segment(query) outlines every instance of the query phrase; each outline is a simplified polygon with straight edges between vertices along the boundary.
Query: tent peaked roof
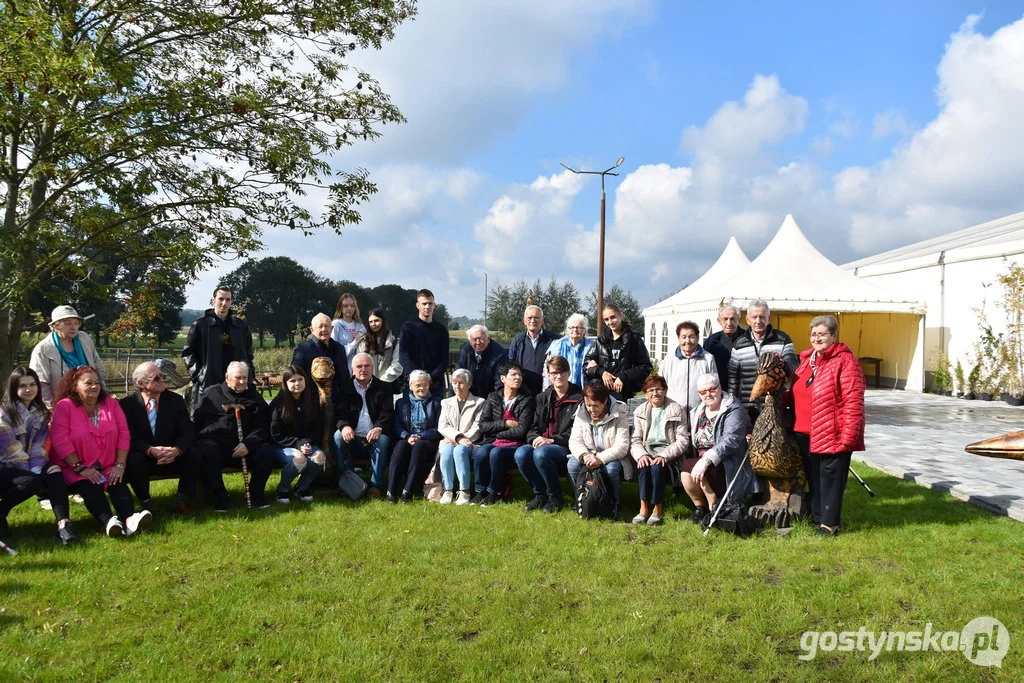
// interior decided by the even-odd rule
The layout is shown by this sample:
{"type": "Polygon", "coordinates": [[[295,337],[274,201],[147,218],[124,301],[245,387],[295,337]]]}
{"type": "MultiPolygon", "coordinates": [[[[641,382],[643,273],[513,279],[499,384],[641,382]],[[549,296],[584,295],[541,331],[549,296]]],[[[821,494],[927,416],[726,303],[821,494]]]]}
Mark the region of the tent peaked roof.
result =
{"type": "Polygon", "coordinates": [[[715,298],[730,277],[734,276],[748,266],[751,262],[740,246],[735,236],[731,236],[724,250],[714,264],[702,275],[692,283],[675,294],[645,309],[644,315],[648,315],[658,312],[668,312],[678,303],[686,301],[693,301],[695,296],[702,296],[706,294],[706,298],[715,298]]]}
{"type": "Polygon", "coordinates": [[[778,232],[757,258],[744,270],[731,278],[722,294],[734,301],[741,303],[758,298],[768,301],[773,308],[792,311],[883,312],[924,313],[924,305],[860,278],[834,264],[813,246],[803,233],[791,214],[787,214],[778,232]]]}

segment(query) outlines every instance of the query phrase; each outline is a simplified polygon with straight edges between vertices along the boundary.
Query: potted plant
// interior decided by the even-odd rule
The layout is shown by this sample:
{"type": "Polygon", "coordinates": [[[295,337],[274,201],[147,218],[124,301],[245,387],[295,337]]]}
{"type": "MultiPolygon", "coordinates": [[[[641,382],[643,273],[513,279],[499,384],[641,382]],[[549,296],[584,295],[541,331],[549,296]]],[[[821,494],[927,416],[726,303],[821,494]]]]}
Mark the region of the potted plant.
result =
{"type": "Polygon", "coordinates": [[[955,369],[955,374],[957,393],[958,398],[964,398],[966,391],[966,383],[962,364],[960,360],[958,360],[955,369]]]}
{"type": "Polygon", "coordinates": [[[967,377],[967,392],[965,395],[966,400],[974,400],[979,389],[981,373],[981,367],[980,362],[977,362],[972,365],[967,377]]]}
{"type": "Polygon", "coordinates": [[[952,376],[950,370],[950,365],[948,357],[943,353],[939,358],[933,378],[935,393],[945,396],[950,396],[952,387],[952,376]]]}

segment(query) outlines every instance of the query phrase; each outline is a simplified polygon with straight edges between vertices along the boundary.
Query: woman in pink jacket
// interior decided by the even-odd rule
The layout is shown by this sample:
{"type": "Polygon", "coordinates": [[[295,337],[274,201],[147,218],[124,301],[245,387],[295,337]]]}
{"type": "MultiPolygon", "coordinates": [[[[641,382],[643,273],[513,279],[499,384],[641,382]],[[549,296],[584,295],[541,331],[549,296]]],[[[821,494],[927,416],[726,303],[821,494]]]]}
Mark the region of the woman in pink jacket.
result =
{"type": "Polygon", "coordinates": [[[69,490],[82,496],[89,511],[104,527],[107,535],[111,537],[130,535],[148,527],[152,521],[152,514],[146,510],[134,514],[132,496],[124,480],[124,473],[130,441],[130,435],[125,417],[118,401],[108,395],[95,368],[83,366],[65,373],[55,394],[51,430],[51,463],[60,466],[69,490]],[[109,496],[117,515],[112,514],[105,494],[109,496]]]}
{"type": "Polygon", "coordinates": [[[792,382],[792,392],[795,416],[795,435],[802,452],[811,492],[811,509],[820,535],[836,536],[839,530],[842,501],[853,451],[864,451],[864,407],[865,380],[859,362],[847,345],[837,341],[838,323],[833,315],[814,317],[810,323],[810,338],[812,348],[803,352],[792,382]]]}

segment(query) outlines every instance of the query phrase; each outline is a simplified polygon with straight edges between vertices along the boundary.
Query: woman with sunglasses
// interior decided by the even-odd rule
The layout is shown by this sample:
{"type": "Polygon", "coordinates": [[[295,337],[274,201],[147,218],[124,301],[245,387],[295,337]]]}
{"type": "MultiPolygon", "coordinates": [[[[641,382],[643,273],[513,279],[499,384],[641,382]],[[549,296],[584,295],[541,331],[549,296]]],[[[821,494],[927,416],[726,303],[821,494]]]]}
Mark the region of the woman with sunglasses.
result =
{"type": "Polygon", "coordinates": [[[842,501],[853,451],[864,451],[864,432],[865,424],[864,403],[865,381],[859,362],[847,345],[837,341],[838,325],[835,316],[826,315],[813,318],[810,323],[811,348],[803,352],[791,386],[795,418],[794,432],[802,453],[809,482],[812,514],[820,535],[835,536],[839,531],[842,501]]]}
{"type": "Polygon", "coordinates": [[[725,497],[728,483],[737,477],[729,493],[729,501],[733,502],[758,490],[759,484],[746,457],[747,445],[746,437],[750,430],[750,420],[740,401],[721,388],[718,373],[708,373],[698,378],[697,385],[701,403],[691,410],[690,420],[695,457],[688,457],[681,464],[681,483],[696,508],[689,521],[700,524],[717,502],[725,497]]]}

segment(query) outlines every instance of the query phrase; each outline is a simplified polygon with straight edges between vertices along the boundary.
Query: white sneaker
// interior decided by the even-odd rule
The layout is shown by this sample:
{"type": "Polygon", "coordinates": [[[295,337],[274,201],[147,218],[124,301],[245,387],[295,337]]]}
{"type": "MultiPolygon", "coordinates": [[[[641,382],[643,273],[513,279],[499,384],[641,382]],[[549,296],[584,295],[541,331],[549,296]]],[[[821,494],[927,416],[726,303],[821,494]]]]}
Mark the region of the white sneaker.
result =
{"type": "Polygon", "coordinates": [[[453,492],[449,490],[445,490],[439,500],[440,504],[450,504],[453,502],[454,496],[453,492]]]}
{"type": "Polygon", "coordinates": [[[123,524],[115,515],[108,520],[106,527],[106,536],[113,538],[119,538],[124,536],[125,530],[123,524]]]}
{"type": "Polygon", "coordinates": [[[37,502],[39,502],[40,509],[48,511],[52,510],[52,502],[48,499],[41,499],[37,502]]]}
{"type": "Polygon", "coordinates": [[[459,506],[466,505],[470,504],[471,497],[467,492],[459,491],[456,496],[455,505],[459,506]]]}
{"type": "Polygon", "coordinates": [[[153,518],[152,514],[147,510],[143,510],[129,516],[126,521],[127,532],[126,536],[130,536],[140,531],[144,531],[151,526],[153,518]]]}

